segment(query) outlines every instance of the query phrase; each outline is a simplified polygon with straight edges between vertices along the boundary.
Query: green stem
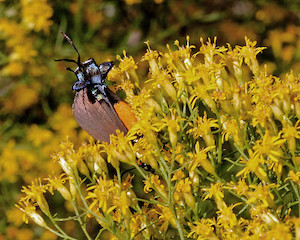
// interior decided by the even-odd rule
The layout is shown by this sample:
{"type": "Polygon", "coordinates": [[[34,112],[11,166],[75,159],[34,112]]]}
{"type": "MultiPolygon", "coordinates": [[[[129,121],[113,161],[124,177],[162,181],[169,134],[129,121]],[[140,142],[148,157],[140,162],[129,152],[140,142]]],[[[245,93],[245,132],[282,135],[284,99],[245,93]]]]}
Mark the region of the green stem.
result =
{"type": "MultiPolygon", "coordinates": [[[[76,189],[79,194],[81,200],[84,205],[85,208],[87,212],[100,219],[103,221],[105,221],[105,219],[102,219],[96,214],[90,210],[89,209],[88,203],[86,202],[85,198],[82,193],[79,182],[77,180],[79,179],[78,170],[77,172],[75,168],[74,173],[75,176],[74,181],[76,189]]],[[[113,234],[119,239],[124,239],[120,234],[115,231],[114,231],[110,228],[105,228],[113,234]]]]}
{"type": "Polygon", "coordinates": [[[69,239],[73,240],[74,238],[71,237],[66,234],[59,226],[55,220],[50,213],[49,215],[47,215],[50,220],[55,227],[59,232],[56,231],[48,227],[47,229],[52,232],[56,234],[56,235],[61,237],[62,235],[64,239],[69,239]]]}
{"type": "Polygon", "coordinates": [[[81,228],[88,240],[92,240],[88,233],[82,220],[81,219],[79,212],[75,204],[74,205],[74,201],[72,201],[73,208],[77,217],[77,221],[78,221],[81,227],[81,228]]]}
{"type": "Polygon", "coordinates": [[[45,228],[59,237],[65,239],[74,240],[78,240],[76,239],[71,237],[64,233],[60,233],[56,231],[49,227],[45,227],[45,228]]]}
{"type": "Polygon", "coordinates": [[[295,194],[297,196],[298,202],[297,200],[298,204],[298,218],[300,215],[300,199],[299,190],[299,186],[298,185],[296,186],[292,180],[291,183],[291,184],[295,194]]]}

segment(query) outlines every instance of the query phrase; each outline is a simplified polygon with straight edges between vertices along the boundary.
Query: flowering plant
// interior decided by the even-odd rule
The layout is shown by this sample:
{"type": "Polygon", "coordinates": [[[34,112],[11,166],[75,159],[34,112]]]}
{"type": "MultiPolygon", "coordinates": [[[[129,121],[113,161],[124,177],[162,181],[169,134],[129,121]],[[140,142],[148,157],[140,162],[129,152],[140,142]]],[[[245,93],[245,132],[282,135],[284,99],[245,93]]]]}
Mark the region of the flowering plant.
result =
{"type": "Polygon", "coordinates": [[[17,206],[24,212],[25,222],[28,218],[64,239],[77,239],[76,235],[68,234],[63,227],[65,222],[76,222],[87,239],[229,239],[299,239],[300,223],[299,169],[300,107],[300,80],[292,72],[281,78],[268,74],[267,68],[258,64],[257,56],[264,48],[256,47],[256,43],[245,38],[245,46],[217,46],[216,39],[204,43],[202,38],[200,50],[194,53],[188,37],[185,47],[175,40],[176,51],[167,45],[167,51],[161,52],[148,48],[139,64],[124,52],[123,57],[116,56],[120,63],[108,75],[109,80],[115,82],[114,89],[123,91],[138,120],[126,134],[119,132],[111,137],[109,144],[91,141],[82,144],[77,150],[69,139],[60,144],[59,150],[52,156],[61,167],[63,174],[50,176],[42,180],[37,180],[22,190],[25,194],[17,206]],[[52,210],[47,192],[51,194],[60,193],[71,214],[64,216],[52,210]],[[141,77],[138,72],[139,66],[144,61],[150,66],[147,78],[141,77]],[[153,171],[145,171],[139,162],[149,165],[153,171]]]}

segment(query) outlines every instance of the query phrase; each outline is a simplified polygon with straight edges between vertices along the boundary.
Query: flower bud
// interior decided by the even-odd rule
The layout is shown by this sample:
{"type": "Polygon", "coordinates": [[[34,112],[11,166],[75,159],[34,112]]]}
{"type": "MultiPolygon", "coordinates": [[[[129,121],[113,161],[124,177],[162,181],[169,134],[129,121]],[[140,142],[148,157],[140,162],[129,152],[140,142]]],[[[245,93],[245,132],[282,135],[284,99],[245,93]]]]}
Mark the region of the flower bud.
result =
{"type": "Polygon", "coordinates": [[[139,207],[137,197],[135,193],[132,189],[131,187],[128,191],[127,189],[127,196],[130,201],[130,206],[135,209],[139,209],[139,207]]]}
{"type": "Polygon", "coordinates": [[[157,138],[154,132],[155,131],[153,131],[150,129],[146,129],[146,131],[144,131],[144,134],[149,143],[156,149],[160,148],[159,147],[157,140],[157,138]]]}
{"type": "Polygon", "coordinates": [[[102,171],[106,174],[108,174],[108,170],[106,161],[103,158],[100,154],[98,154],[94,155],[95,168],[94,166],[96,172],[102,171]],[[96,168],[97,165],[97,170],[96,168]]]}
{"type": "Polygon", "coordinates": [[[294,108],[295,114],[299,120],[300,118],[300,101],[298,101],[294,103],[294,108]]]}
{"type": "Polygon", "coordinates": [[[195,171],[191,171],[190,173],[189,171],[189,176],[192,182],[192,189],[194,193],[197,192],[198,192],[200,184],[200,179],[199,174],[195,171]]]}
{"type": "Polygon", "coordinates": [[[37,203],[40,208],[43,212],[44,213],[48,216],[50,215],[50,211],[49,206],[45,198],[42,194],[39,194],[37,197],[37,203]]]}
{"type": "Polygon", "coordinates": [[[220,100],[221,106],[221,107],[225,112],[229,114],[234,115],[234,111],[235,113],[233,105],[227,100],[222,100],[221,102],[220,100]]]}
{"type": "Polygon", "coordinates": [[[213,147],[217,146],[215,144],[215,140],[213,135],[211,134],[206,134],[202,136],[205,143],[207,147],[213,147]]]}
{"type": "Polygon", "coordinates": [[[38,225],[44,228],[47,228],[47,225],[43,218],[37,213],[33,211],[29,211],[31,212],[27,212],[28,216],[38,225]]]}
{"type": "Polygon", "coordinates": [[[177,97],[176,91],[173,85],[169,80],[169,79],[166,78],[162,83],[162,86],[166,94],[174,101],[176,101],[177,97]]]}
{"type": "Polygon", "coordinates": [[[61,166],[63,170],[68,176],[73,177],[73,173],[72,169],[70,165],[65,159],[66,158],[60,157],[59,156],[59,161],[58,161],[61,166]]]}
{"type": "Polygon", "coordinates": [[[269,212],[261,214],[261,217],[264,222],[268,225],[272,227],[273,226],[279,223],[279,221],[277,217],[271,213],[269,212]]]}
{"type": "Polygon", "coordinates": [[[240,112],[242,104],[241,98],[239,93],[235,92],[233,94],[233,105],[234,109],[236,112],[240,112]]]}
{"type": "Polygon", "coordinates": [[[86,164],[82,159],[78,159],[77,164],[78,169],[83,175],[88,177],[90,174],[89,170],[86,164]]]}
{"type": "Polygon", "coordinates": [[[163,112],[161,106],[151,97],[146,99],[146,103],[150,106],[151,109],[152,107],[155,113],[159,113],[159,114],[163,115],[163,112]]]}
{"type": "Polygon", "coordinates": [[[192,193],[190,192],[183,192],[183,195],[186,203],[188,207],[194,210],[195,208],[195,199],[192,193]]]}
{"type": "Polygon", "coordinates": [[[70,178],[69,183],[70,192],[71,194],[73,199],[75,199],[77,195],[77,191],[75,183],[73,178],[70,178]]]}
{"type": "Polygon", "coordinates": [[[283,113],[279,107],[277,107],[279,106],[275,104],[271,104],[270,106],[274,115],[274,116],[277,120],[282,121],[283,117],[283,113]]]}
{"type": "Polygon", "coordinates": [[[202,159],[201,164],[201,165],[205,171],[206,171],[211,174],[215,175],[215,169],[211,162],[207,159],[202,159]]]}

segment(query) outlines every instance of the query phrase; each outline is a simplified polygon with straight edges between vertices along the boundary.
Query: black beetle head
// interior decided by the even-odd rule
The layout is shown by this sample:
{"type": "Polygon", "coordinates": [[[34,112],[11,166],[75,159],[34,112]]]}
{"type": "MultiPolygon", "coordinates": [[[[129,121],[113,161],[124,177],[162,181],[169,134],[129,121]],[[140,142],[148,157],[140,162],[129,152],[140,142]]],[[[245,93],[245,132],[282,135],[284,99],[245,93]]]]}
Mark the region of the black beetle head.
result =
{"type": "Polygon", "coordinates": [[[101,73],[99,68],[96,63],[94,59],[91,58],[84,62],[82,64],[86,79],[90,81],[91,84],[95,85],[99,85],[103,84],[104,80],[104,79],[101,78],[101,73]]]}
{"type": "MultiPolygon", "coordinates": [[[[64,37],[75,50],[78,56],[77,61],[70,59],[59,59],[54,61],[64,61],[76,63],[78,67],[74,71],[68,67],[67,70],[74,72],[77,78],[77,80],[73,86],[72,89],[77,92],[85,88],[93,89],[94,87],[97,91],[97,96],[100,92],[102,96],[106,96],[106,86],[105,79],[108,73],[114,65],[113,61],[103,63],[98,66],[94,59],[91,58],[84,62],[80,63],[80,56],[79,52],[75,46],[71,39],[66,33],[62,32],[64,37]]],[[[94,95],[96,94],[91,94],[94,95]]]]}

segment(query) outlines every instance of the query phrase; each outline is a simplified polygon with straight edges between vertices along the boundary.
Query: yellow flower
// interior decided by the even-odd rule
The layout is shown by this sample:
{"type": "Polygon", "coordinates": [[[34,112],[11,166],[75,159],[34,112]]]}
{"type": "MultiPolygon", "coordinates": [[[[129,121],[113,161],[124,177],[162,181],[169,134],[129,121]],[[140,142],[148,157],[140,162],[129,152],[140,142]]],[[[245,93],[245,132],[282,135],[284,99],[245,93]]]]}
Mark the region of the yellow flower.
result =
{"type": "Polygon", "coordinates": [[[102,149],[102,145],[94,142],[94,139],[90,138],[90,140],[88,144],[84,144],[78,149],[78,153],[86,163],[89,169],[100,174],[103,172],[108,175],[108,170],[106,161],[105,160],[100,153],[102,149]]]}
{"type": "Polygon", "coordinates": [[[26,41],[19,45],[17,45],[14,47],[14,51],[11,53],[9,57],[11,61],[17,61],[25,63],[34,63],[33,58],[38,55],[38,52],[36,50],[32,49],[32,47],[34,43],[32,39],[26,39],[26,41]]]}
{"type": "Polygon", "coordinates": [[[121,154],[120,153],[117,157],[116,153],[117,153],[114,145],[112,145],[106,142],[102,142],[104,143],[101,143],[101,153],[107,154],[107,162],[109,163],[117,170],[119,169],[120,161],[118,158],[122,159],[125,163],[127,160],[127,159],[125,155],[121,154]]]}
{"type": "Polygon", "coordinates": [[[223,54],[227,49],[224,47],[217,47],[216,42],[216,36],[213,41],[213,43],[209,37],[208,40],[206,44],[204,44],[204,42],[203,38],[200,38],[201,45],[199,53],[200,53],[204,55],[204,59],[205,65],[206,67],[213,70],[217,69],[219,70],[223,64],[222,58],[224,58],[224,54],[223,54]],[[216,58],[216,56],[220,57],[221,60],[217,63],[216,58]]]}
{"type": "Polygon", "coordinates": [[[216,103],[213,98],[209,93],[210,92],[213,90],[215,90],[216,86],[215,83],[211,82],[210,82],[206,84],[197,84],[194,88],[191,93],[191,96],[189,102],[190,103],[192,107],[194,107],[198,99],[201,99],[213,112],[217,112],[217,108],[216,103]]]}
{"type": "MultiPolygon", "coordinates": [[[[181,166],[183,166],[186,162],[185,147],[182,143],[178,143],[175,148],[174,152],[175,156],[175,161],[181,166]]],[[[173,154],[173,149],[172,152],[173,154]]]]}
{"type": "Polygon", "coordinates": [[[22,62],[14,61],[10,61],[6,66],[5,65],[1,71],[1,73],[5,76],[19,76],[23,74],[25,66],[24,65],[22,62]]]}
{"type": "Polygon", "coordinates": [[[169,52],[163,55],[166,60],[168,69],[171,75],[175,78],[177,90],[177,97],[182,93],[181,99],[184,103],[187,101],[184,95],[187,90],[187,86],[192,83],[199,80],[199,75],[195,68],[192,65],[191,50],[196,47],[192,45],[191,46],[189,40],[191,39],[187,35],[187,42],[186,46],[180,46],[177,39],[174,43],[178,48],[178,50],[172,51],[168,44],[167,47],[169,52]]]}
{"type": "Polygon", "coordinates": [[[265,185],[266,184],[260,185],[250,185],[250,188],[254,189],[253,191],[249,191],[247,195],[248,200],[247,201],[248,204],[252,203],[256,205],[260,205],[263,208],[269,208],[267,207],[274,208],[275,206],[274,197],[272,193],[271,193],[269,189],[274,188],[280,186],[275,184],[271,183],[273,184],[265,185]]]}
{"type": "Polygon", "coordinates": [[[27,133],[27,139],[33,143],[33,145],[37,146],[41,146],[45,144],[49,143],[50,139],[53,138],[53,134],[50,130],[42,128],[35,124],[33,124],[28,128],[27,133]]]}
{"type": "Polygon", "coordinates": [[[260,70],[259,65],[257,60],[256,55],[261,52],[265,49],[265,47],[261,47],[255,48],[255,47],[257,43],[256,41],[251,42],[246,36],[245,38],[246,46],[242,47],[238,47],[239,52],[244,58],[245,63],[249,66],[252,71],[254,75],[254,76],[258,77],[260,72],[260,70]]]}
{"type": "Polygon", "coordinates": [[[15,141],[11,140],[10,140],[4,147],[0,156],[0,170],[1,168],[0,180],[1,182],[4,178],[5,179],[11,182],[15,182],[17,179],[17,175],[16,177],[19,168],[18,163],[16,160],[16,152],[15,145],[16,145],[15,141]]]}
{"type": "Polygon", "coordinates": [[[160,54],[155,50],[156,51],[151,50],[150,48],[149,41],[145,42],[147,46],[147,51],[144,55],[142,59],[142,61],[148,61],[150,65],[150,70],[152,74],[156,76],[159,75],[159,67],[156,61],[158,59],[160,54]]]}
{"type": "Polygon", "coordinates": [[[204,200],[214,197],[214,198],[219,210],[220,210],[227,206],[226,205],[223,199],[224,199],[224,193],[223,184],[221,183],[214,183],[216,184],[211,183],[211,187],[209,188],[203,188],[202,190],[208,193],[206,195],[204,198],[204,200]]]}
{"type": "Polygon", "coordinates": [[[158,175],[151,174],[149,179],[148,175],[146,180],[144,180],[145,185],[144,186],[144,192],[146,193],[151,192],[154,187],[154,190],[165,199],[167,199],[167,193],[165,187],[165,186],[160,180],[158,175]]]}
{"type": "Polygon", "coordinates": [[[274,226],[271,230],[267,231],[264,235],[266,239],[281,239],[290,240],[294,239],[291,233],[290,232],[290,227],[284,224],[284,223],[280,223],[275,225],[274,226]]]}
{"type": "Polygon", "coordinates": [[[132,165],[134,165],[136,161],[136,157],[134,152],[133,151],[132,140],[136,138],[135,136],[128,134],[127,135],[123,132],[117,129],[116,131],[116,135],[112,135],[110,136],[111,150],[113,151],[112,155],[116,157],[120,162],[123,162],[132,165]]]}
{"type": "Polygon", "coordinates": [[[54,176],[46,178],[48,181],[49,192],[52,192],[52,188],[57,189],[64,199],[71,202],[73,198],[69,190],[66,188],[65,183],[68,178],[68,177],[65,176],[65,174],[63,174],[59,176],[54,176]]]}
{"type": "Polygon", "coordinates": [[[164,56],[167,60],[168,64],[172,63],[172,61],[175,65],[177,70],[178,69],[181,71],[183,71],[190,68],[192,66],[191,59],[191,52],[194,47],[195,49],[195,46],[194,45],[190,45],[190,38],[188,35],[186,38],[186,46],[180,46],[180,44],[178,40],[176,40],[174,41],[174,45],[177,46],[178,50],[172,51],[168,44],[167,47],[169,52],[164,54],[164,56]]]}
{"type": "Polygon", "coordinates": [[[191,160],[190,164],[189,165],[189,171],[194,171],[197,167],[201,166],[206,171],[211,174],[215,174],[215,169],[211,162],[207,158],[207,152],[214,148],[214,146],[203,148],[205,149],[200,149],[200,145],[198,141],[197,142],[195,146],[195,153],[189,152],[188,155],[191,160]]]}
{"type": "Polygon", "coordinates": [[[130,224],[131,236],[132,239],[136,238],[137,239],[149,239],[150,237],[150,233],[149,228],[144,228],[149,224],[146,220],[146,218],[143,212],[139,213],[135,213],[132,215],[130,224]]]}
{"type": "Polygon", "coordinates": [[[178,138],[177,134],[180,130],[180,127],[179,122],[185,120],[179,116],[176,116],[176,110],[174,109],[170,109],[170,113],[171,115],[170,117],[166,116],[161,120],[163,124],[162,124],[161,128],[167,127],[168,129],[169,137],[172,147],[175,147],[177,143],[178,138]]]}
{"type": "Polygon", "coordinates": [[[150,144],[152,144],[155,149],[159,149],[159,146],[157,140],[156,133],[160,131],[159,124],[160,123],[155,123],[155,118],[153,115],[153,113],[148,110],[147,112],[143,112],[142,116],[141,116],[139,121],[135,124],[133,126],[130,130],[130,133],[133,135],[144,136],[150,144]]]}
{"type": "MultiPolygon", "coordinates": [[[[121,74],[121,79],[123,79],[123,81],[128,80],[132,83],[137,87],[139,87],[139,77],[136,72],[137,66],[133,57],[132,56],[128,57],[127,58],[126,52],[124,49],[123,53],[124,57],[122,58],[118,54],[116,57],[120,62],[119,67],[118,65],[119,73],[119,77],[112,77],[112,79],[117,81],[117,84],[119,80],[120,82],[120,76],[121,74]]],[[[110,77],[115,72],[113,71],[111,71],[110,77]]],[[[123,87],[123,88],[126,92],[126,88],[123,87]]]]}
{"type": "Polygon", "coordinates": [[[34,205],[27,201],[23,201],[21,200],[18,205],[16,205],[23,213],[24,211],[23,220],[26,223],[28,223],[28,219],[27,216],[28,216],[38,225],[42,227],[47,228],[47,225],[43,218],[37,213],[35,209],[36,209],[34,205]]]}
{"type": "Polygon", "coordinates": [[[296,148],[296,139],[300,139],[300,126],[298,126],[300,122],[300,120],[298,120],[293,127],[292,124],[288,122],[284,122],[282,130],[279,132],[282,134],[282,138],[286,140],[290,151],[293,153],[295,152],[296,148]]]}
{"type": "Polygon", "coordinates": [[[238,49],[236,48],[232,49],[231,45],[227,43],[228,49],[226,56],[226,61],[230,72],[235,76],[235,80],[240,84],[244,81],[243,77],[242,64],[243,63],[242,59],[239,55],[238,49]]]}
{"type": "Polygon", "coordinates": [[[37,103],[38,99],[38,92],[34,89],[25,85],[18,85],[13,91],[10,95],[8,99],[5,101],[3,109],[6,113],[12,112],[17,114],[21,114],[22,113],[27,109],[37,103]]]}
{"type": "MultiPolygon", "coordinates": [[[[239,130],[243,127],[239,126],[239,125],[235,119],[223,119],[222,122],[223,129],[222,130],[222,142],[227,141],[228,141],[229,137],[232,137],[233,141],[237,144],[238,147],[243,148],[244,146],[244,142],[241,134],[241,130],[239,130]]],[[[244,121],[240,121],[240,125],[242,125],[244,121]]]]}
{"type": "Polygon", "coordinates": [[[295,234],[296,232],[295,236],[296,234],[296,239],[299,239],[300,237],[300,218],[292,218],[292,221],[294,225],[295,229],[295,234]]]}
{"type": "Polygon", "coordinates": [[[240,204],[236,204],[229,207],[227,206],[225,206],[217,212],[218,217],[217,218],[217,223],[220,227],[221,226],[228,231],[232,231],[233,228],[238,225],[238,220],[236,216],[233,211],[233,208],[240,204]]]}
{"type": "Polygon", "coordinates": [[[257,104],[253,106],[252,110],[250,111],[252,118],[252,124],[255,128],[258,124],[259,125],[262,127],[268,127],[270,120],[272,116],[272,111],[269,105],[267,105],[262,102],[258,102],[257,104]]]}
{"type": "Polygon", "coordinates": [[[32,29],[38,32],[42,30],[46,33],[49,33],[49,28],[52,24],[52,21],[49,19],[52,17],[53,11],[51,7],[47,2],[47,0],[23,0],[21,1],[22,7],[22,20],[24,24],[27,28],[32,29]]]}
{"type": "Polygon", "coordinates": [[[192,133],[195,140],[196,138],[202,137],[205,142],[207,147],[215,146],[215,141],[213,136],[211,132],[211,128],[219,128],[218,121],[218,120],[209,118],[208,120],[206,110],[203,117],[200,116],[199,115],[194,124],[190,123],[190,124],[192,127],[192,129],[188,130],[187,133],[192,133]]]}
{"type": "Polygon", "coordinates": [[[68,138],[67,139],[67,140],[59,145],[59,149],[55,155],[53,155],[54,160],[58,161],[58,162],[63,170],[69,177],[74,178],[74,170],[77,165],[77,162],[82,160],[81,156],[79,155],[75,152],[73,142],[72,144],[68,138]]]}
{"type": "Polygon", "coordinates": [[[156,204],[156,209],[160,216],[159,215],[159,220],[158,224],[161,226],[157,227],[163,232],[165,233],[167,230],[170,223],[173,228],[176,228],[176,222],[170,208],[166,206],[164,206],[160,204],[156,204]]]}
{"type": "Polygon", "coordinates": [[[116,196],[113,197],[113,205],[117,207],[117,208],[121,210],[122,216],[128,221],[131,215],[130,209],[129,208],[130,204],[130,200],[127,196],[127,195],[126,191],[122,191],[120,195],[116,196]]]}
{"type": "Polygon", "coordinates": [[[254,144],[253,149],[255,152],[255,156],[256,154],[258,159],[259,158],[261,162],[265,162],[269,165],[269,169],[272,169],[277,175],[279,177],[281,176],[282,168],[282,162],[283,152],[282,148],[284,143],[286,140],[280,138],[280,134],[277,135],[279,136],[271,136],[268,131],[266,131],[262,139],[256,141],[255,146],[254,144]]]}
{"type": "Polygon", "coordinates": [[[154,90],[156,91],[160,89],[163,90],[164,97],[165,96],[169,97],[174,101],[176,101],[177,97],[177,93],[175,88],[172,83],[172,79],[169,73],[163,70],[159,70],[159,74],[158,72],[157,75],[154,75],[148,80],[152,82],[153,91],[154,90]]]}
{"type": "Polygon", "coordinates": [[[289,176],[291,177],[287,177],[285,180],[286,181],[290,179],[291,180],[297,184],[300,185],[300,171],[299,171],[295,173],[291,170],[289,172],[289,176]]]}
{"type": "Polygon", "coordinates": [[[246,195],[248,193],[249,189],[249,187],[247,183],[246,185],[245,178],[241,179],[240,178],[236,185],[232,181],[231,184],[229,185],[231,185],[230,189],[231,189],[237,193],[237,194],[241,196],[242,195],[246,195]]]}
{"type": "Polygon", "coordinates": [[[201,240],[207,239],[208,240],[216,240],[220,239],[214,234],[214,227],[212,227],[216,224],[212,221],[214,220],[202,218],[200,221],[193,222],[193,224],[189,224],[191,229],[190,233],[186,236],[189,238],[193,237],[192,238],[194,239],[201,240]]]}
{"type": "Polygon", "coordinates": [[[153,146],[144,138],[139,138],[137,142],[134,144],[133,148],[139,160],[144,163],[150,165],[153,169],[158,170],[159,167],[158,162],[158,158],[157,153],[153,146]]]}
{"type": "Polygon", "coordinates": [[[22,214],[19,209],[15,208],[17,207],[13,207],[5,211],[5,214],[7,218],[7,222],[12,225],[19,227],[21,226],[23,222],[22,218],[22,214]]]}
{"type": "Polygon", "coordinates": [[[48,216],[49,216],[50,212],[49,206],[46,199],[45,200],[44,194],[47,190],[49,188],[45,185],[42,185],[41,181],[40,179],[36,179],[31,185],[27,187],[23,186],[22,191],[23,192],[27,195],[20,200],[23,201],[27,201],[36,202],[42,211],[48,216]]]}
{"type": "Polygon", "coordinates": [[[19,23],[3,18],[1,18],[0,25],[0,29],[4,37],[7,38],[7,46],[12,48],[12,47],[21,45],[22,41],[23,43],[25,39],[26,32],[19,23]]]}
{"type": "MultiPolygon", "coordinates": [[[[6,45],[10,50],[9,57],[8,55],[9,62],[1,71],[2,75],[20,76],[25,70],[30,72],[33,62],[34,64],[34,58],[39,53],[33,48],[34,44],[34,39],[27,36],[27,31],[19,23],[2,18],[0,22],[0,29],[2,36],[6,41],[6,45]]],[[[38,67],[41,68],[41,66],[38,67]]]]}
{"type": "MultiPolygon", "coordinates": [[[[188,178],[186,178],[183,180],[178,181],[175,187],[175,191],[174,194],[176,193],[183,196],[184,198],[184,200],[188,207],[192,209],[194,212],[195,208],[195,198],[192,193],[191,190],[191,185],[192,183],[190,179],[188,178]]],[[[178,198],[177,200],[179,200],[178,198]]]]}
{"type": "Polygon", "coordinates": [[[244,162],[246,165],[236,176],[244,175],[242,176],[246,179],[249,173],[254,172],[259,179],[263,181],[268,181],[267,174],[264,170],[261,165],[261,159],[260,159],[258,154],[257,153],[253,153],[253,151],[249,149],[248,152],[249,156],[248,160],[241,158],[241,162],[244,162]]]}
{"type": "Polygon", "coordinates": [[[171,181],[177,181],[183,179],[185,176],[184,172],[181,170],[177,170],[179,171],[176,171],[173,175],[171,179],[171,181]]]}
{"type": "Polygon", "coordinates": [[[61,135],[66,136],[71,135],[75,130],[75,129],[78,125],[76,121],[73,116],[71,106],[68,104],[61,104],[58,108],[56,112],[53,114],[49,120],[49,123],[54,130],[58,131],[61,135]]]}
{"type": "Polygon", "coordinates": [[[273,227],[279,223],[280,223],[278,218],[273,214],[271,212],[267,211],[268,212],[262,213],[261,212],[260,217],[268,226],[272,226],[273,227]]]}
{"type": "Polygon", "coordinates": [[[154,98],[150,93],[150,90],[143,88],[139,93],[138,95],[134,95],[134,96],[131,103],[133,109],[141,111],[142,114],[145,110],[163,115],[163,113],[161,105],[157,103],[157,102],[154,98]]]}
{"type": "Polygon", "coordinates": [[[119,192],[119,187],[116,182],[110,179],[107,179],[106,175],[102,175],[104,176],[97,179],[97,184],[92,186],[87,189],[89,195],[85,198],[87,199],[91,199],[92,203],[90,204],[89,209],[94,209],[92,208],[96,207],[100,209],[105,213],[107,213],[111,211],[111,207],[115,207],[117,206],[113,206],[113,200],[114,196],[118,196],[119,192]]]}

